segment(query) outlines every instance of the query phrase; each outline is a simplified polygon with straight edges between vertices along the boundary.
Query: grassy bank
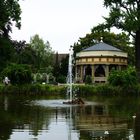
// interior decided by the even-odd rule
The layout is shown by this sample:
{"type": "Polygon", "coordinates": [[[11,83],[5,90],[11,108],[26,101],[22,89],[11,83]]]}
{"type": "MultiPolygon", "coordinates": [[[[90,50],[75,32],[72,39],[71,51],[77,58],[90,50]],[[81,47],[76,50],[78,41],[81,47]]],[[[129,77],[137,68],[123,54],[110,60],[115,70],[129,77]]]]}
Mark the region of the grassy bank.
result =
{"type": "Polygon", "coordinates": [[[31,94],[35,95],[56,94],[64,94],[66,90],[66,87],[53,85],[49,85],[35,84],[19,85],[10,85],[6,86],[1,84],[0,87],[0,93],[3,94],[28,94],[32,95],[31,94]]]}
{"type": "Polygon", "coordinates": [[[96,85],[94,86],[92,85],[78,86],[78,90],[79,89],[77,93],[80,96],[91,96],[89,95],[93,96],[95,95],[102,96],[128,96],[126,95],[139,96],[140,94],[140,85],[137,85],[132,88],[131,86],[131,88],[127,87],[113,86],[107,84],[104,84],[100,85],[96,85]]]}
{"type": "MultiPolygon", "coordinates": [[[[132,88],[127,87],[113,86],[107,84],[104,84],[100,85],[74,85],[73,87],[73,91],[78,97],[95,96],[93,95],[104,96],[125,96],[130,95],[139,96],[140,94],[140,85],[137,85],[132,88]]],[[[14,85],[10,85],[6,86],[2,84],[0,86],[0,93],[3,94],[24,94],[41,95],[46,95],[50,94],[55,95],[53,94],[57,95],[58,94],[65,95],[67,91],[67,87],[63,85],[64,86],[50,85],[35,84],[19,85],[20,86],[14,85]]]]}

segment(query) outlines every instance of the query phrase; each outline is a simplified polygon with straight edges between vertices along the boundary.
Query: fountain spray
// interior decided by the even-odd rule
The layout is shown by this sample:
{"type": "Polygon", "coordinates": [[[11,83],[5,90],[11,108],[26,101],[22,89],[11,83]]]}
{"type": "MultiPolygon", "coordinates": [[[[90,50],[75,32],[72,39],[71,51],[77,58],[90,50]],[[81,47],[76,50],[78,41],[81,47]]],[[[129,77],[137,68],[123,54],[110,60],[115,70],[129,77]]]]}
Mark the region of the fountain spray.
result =
{"type": "Polygon", "coordinates": [[[68,71],[68,78],[67,76],[68,80],[67,78],[68,92],[70,97],[70,101],[72,101],[73,97],[72,92],[72,85],[73,81],[72,76],[73,78],[72,73],[72,65],[73,67],[72,63],[73,51],[71,47],[70,49],[69,52],[70,50],[69,54],[69,58],[68,71]]]}
{"type": "Polygon", "coordinates": [[[73,83],[73,79],[72,70],[73,66],[72,62],[73,58],[73,52],[72,48],[70,48],[69,57],[68,71],[67,80],[67,87],[68,85],[67,90],[67,95],[69,95],[69,101],[67,102],[62,102],[65,104],[84,104],[84,101],[80,98],[73,99],[73,88],[72,90],[73,83]]]}

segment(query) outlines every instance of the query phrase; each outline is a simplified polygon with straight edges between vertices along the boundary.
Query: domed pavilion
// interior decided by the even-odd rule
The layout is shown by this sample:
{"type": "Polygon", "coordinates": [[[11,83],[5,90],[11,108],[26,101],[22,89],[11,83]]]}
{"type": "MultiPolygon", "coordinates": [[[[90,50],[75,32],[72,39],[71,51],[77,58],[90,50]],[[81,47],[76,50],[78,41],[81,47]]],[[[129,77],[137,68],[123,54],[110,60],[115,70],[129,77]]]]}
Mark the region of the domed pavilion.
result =
{"type": "Polygon", "coordinates": [[[76,54],[76,61],[75,78],[76,82],[83,83],[84,83],[87,76],[91,76],[92,80],[92,83],[99,83],[103,82],[103,83],[107,82],[107,77],[108,79],[109,74],[112,69],[119,70],[125,69],[127,66],[127,53],[126,53],[119,49],[107,44],[103,42],[101,42],[97,44],[85,49],[80,52],[76,54]]]}

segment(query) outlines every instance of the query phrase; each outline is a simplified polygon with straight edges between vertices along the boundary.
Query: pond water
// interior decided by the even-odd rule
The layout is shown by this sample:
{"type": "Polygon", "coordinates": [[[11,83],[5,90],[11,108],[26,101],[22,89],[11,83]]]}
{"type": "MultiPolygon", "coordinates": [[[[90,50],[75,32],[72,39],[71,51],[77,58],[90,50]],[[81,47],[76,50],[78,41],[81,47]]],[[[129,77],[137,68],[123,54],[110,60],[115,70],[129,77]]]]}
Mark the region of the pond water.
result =
{"type": "Polygon", "coordinates": [[[85,105],[67,105],[63,104],[64,99],[60,99],[52,98],[50,99],[46,97],[37,97],[9,96],[5,96],[1,95],[0,98],[0,140],[140,140],[140,99],[136,98],[130,98],[126,97],[120,98],[121,97],[107,98],[101,98],[93,97],[86,101],[85,105]]]}

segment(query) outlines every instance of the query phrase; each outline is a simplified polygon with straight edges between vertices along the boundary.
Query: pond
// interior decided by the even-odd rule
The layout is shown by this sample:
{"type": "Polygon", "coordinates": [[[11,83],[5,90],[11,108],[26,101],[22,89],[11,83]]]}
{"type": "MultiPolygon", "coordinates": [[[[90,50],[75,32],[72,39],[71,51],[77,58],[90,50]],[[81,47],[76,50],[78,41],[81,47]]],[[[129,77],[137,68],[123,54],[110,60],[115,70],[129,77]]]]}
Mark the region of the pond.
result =
{"type": "Polygon", "coordinates": [[[55,98],[41,97],[14,96],[7,96],[1,95],[0,98],[0,140],[62,140],[140,140],[140,99],[136,98],[122,97],[105,98],[101,97],[93,97],[85,101],[85,105],[67,105],[63,104],[64,99],[53,97],[55,98]]]}

